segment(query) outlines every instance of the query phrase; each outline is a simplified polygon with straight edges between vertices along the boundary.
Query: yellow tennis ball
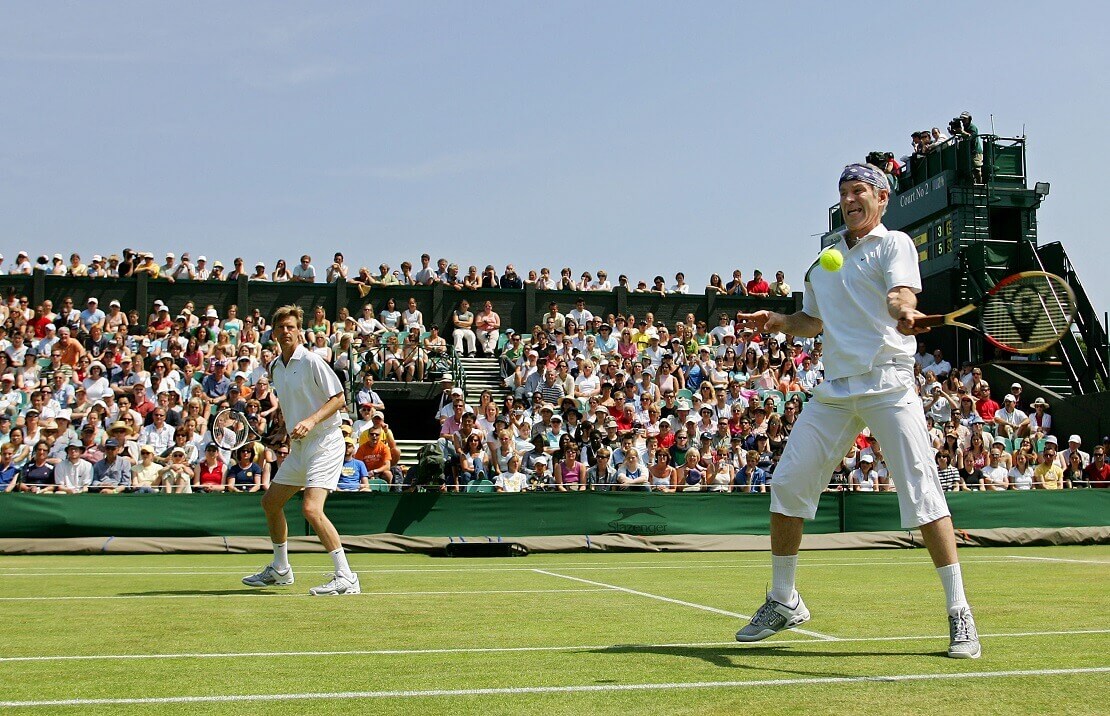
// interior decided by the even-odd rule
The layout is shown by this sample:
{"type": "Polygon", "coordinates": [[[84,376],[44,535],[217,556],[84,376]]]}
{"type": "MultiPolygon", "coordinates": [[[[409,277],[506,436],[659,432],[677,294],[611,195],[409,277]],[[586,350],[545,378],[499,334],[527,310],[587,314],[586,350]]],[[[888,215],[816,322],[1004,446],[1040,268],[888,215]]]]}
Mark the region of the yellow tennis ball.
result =
{"type": "Polygon", "coordinates": [[[819,260],[821,267],[826,270],[832,272],[838,271],[842,268],[844,261],[843,254],[837,249],[833,248],[829,248],[821,253],[819,260]]]}

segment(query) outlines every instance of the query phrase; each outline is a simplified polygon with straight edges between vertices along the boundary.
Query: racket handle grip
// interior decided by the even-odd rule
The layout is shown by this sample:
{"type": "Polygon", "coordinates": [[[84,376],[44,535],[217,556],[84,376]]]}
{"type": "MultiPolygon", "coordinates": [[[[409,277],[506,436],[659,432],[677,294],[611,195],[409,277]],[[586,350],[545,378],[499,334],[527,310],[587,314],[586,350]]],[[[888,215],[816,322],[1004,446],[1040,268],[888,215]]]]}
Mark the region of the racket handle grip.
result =
{"type": "Polygon", "coordinates": [[[915,319],[914,323],[915,327],[928,328],[944,325],[946,316],[944,315],[927,315],[915,319]]]}

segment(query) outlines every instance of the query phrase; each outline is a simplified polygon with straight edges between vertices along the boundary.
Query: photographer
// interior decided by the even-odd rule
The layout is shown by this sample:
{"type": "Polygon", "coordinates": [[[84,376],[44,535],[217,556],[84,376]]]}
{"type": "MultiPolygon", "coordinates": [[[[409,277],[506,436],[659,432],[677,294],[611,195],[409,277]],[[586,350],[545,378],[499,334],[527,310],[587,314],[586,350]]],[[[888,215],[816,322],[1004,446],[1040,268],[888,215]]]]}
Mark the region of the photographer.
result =
{"type": "Polygon", "coordinates": [[[898,194],[898,178],[899,168],[892,152],[879,152],[875,151],[868,154],[866,158],[866,163],[884,172],[890,185],[891,195],[898,194]]]}
{"type": "Polygon", "coordinates": [[[984,160],[983,147],[978,128],[972,121],[972,117],[969,112],[963,112],[949,124],[949,129],[954,137],[966,138],[972,140],[972,170],[974,182],[978,184],[983,183],[982,169],[984,160]]]}
{"type": "Polygon", "coordinates": [[[929,152],[931,136],[929,132],[916,131],[911,134],[911,139],[913,147],[913,153],[908,157],[906,162],[912,171],[920,161],[924,161],[926,153],[929,152]]]}

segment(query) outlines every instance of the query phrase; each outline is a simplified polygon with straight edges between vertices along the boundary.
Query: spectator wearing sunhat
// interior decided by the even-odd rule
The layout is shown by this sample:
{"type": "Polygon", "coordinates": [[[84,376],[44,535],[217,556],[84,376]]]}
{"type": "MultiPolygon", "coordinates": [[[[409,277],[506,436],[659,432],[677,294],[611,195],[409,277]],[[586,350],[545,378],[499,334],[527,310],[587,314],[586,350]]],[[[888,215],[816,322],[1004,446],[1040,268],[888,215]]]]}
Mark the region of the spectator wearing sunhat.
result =
{"type": "Polygon", "coordinates": [[[1051,433],[1052,425],[1052,416],[1047,411],[1050,407],[1049,403],[1042,397],[1038,397],[1031,404],[1032,412],[1029,416],[1030,424],[1030,435],[1035,442],[1043,438],[1051,433]]]}
{"type": "Polygon", "coordinates": [[[110,424],[108,431],[109,437],[116,440],[119,447],[119,455],[129,460],[133,463],[138,463],[140,458],[140,447],[135,439],[135,434],[132,430],[133,421],[130,425],[122,420],[118,420],[110,424]]]}
{"type": "Polygon", "coordinates": [[[131,471],[132,491],[148,493],[153,492],[158,488],[162,487],[162,482],[160,474],[164,468],[154,461],[154,447],[147,445],[139,447],[139,458],[132,463],[131,471]]]}

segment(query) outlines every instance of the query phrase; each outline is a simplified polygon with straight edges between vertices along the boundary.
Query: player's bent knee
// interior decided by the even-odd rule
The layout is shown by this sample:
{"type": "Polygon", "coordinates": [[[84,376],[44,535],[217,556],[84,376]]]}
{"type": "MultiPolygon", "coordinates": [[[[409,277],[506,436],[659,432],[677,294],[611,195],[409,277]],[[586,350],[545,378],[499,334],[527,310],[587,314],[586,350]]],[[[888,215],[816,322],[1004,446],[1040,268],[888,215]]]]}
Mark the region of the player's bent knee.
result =
{"type": "Polygon", "coordinates": [[[261,506],[266,513],[271,513],[280,512],[284,506],[282,502],[273,491],[267,491],[263,496],[261,502],[261,506]]]}

